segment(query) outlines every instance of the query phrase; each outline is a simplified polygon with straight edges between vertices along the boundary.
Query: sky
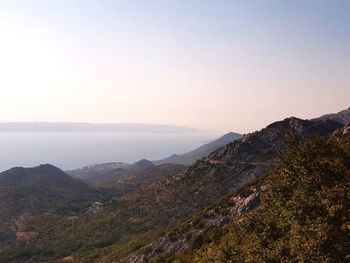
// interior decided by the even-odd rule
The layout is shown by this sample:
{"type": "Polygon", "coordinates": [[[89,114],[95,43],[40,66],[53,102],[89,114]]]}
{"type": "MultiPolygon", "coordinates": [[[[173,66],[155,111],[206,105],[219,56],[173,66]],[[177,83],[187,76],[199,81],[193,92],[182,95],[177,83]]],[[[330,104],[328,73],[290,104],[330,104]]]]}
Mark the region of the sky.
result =
{"type": "Polygon", "coordinates": [[[274,121],[291,116],[310,118],[348,108],[350,103],[350,1],[344,0],[264,0],[167,0],[127,0],[121,1],[55,0],[0,0],[0,121],[48,121],[112,123],[130,122],[180,125],[216,131],[250,132],[261,128],[274,121]]]}

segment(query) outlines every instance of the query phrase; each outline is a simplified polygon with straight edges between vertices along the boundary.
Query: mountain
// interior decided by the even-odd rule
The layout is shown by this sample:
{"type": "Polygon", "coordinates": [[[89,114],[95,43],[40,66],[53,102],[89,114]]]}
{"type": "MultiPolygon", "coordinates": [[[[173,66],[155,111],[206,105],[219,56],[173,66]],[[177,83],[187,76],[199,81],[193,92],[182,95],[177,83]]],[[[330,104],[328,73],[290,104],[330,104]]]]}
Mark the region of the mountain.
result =
{"type": "Polygon", "coordinates": [[[203,158],[215,150],[229,143],[242,137],[240,134],[230,132],[221,137],[194,150],[181,155],[173,155],[165,159],[151,162],[150,160],[143,159],[133,164],[118,162],[106,163],[91,165],[82,168],[70,170],[67,170],[66,173],[72,176],[83,180],[91,184],[98,185],[102,183],[104,185],[109,181],[114,181],[122,179],[134,173],[139,170],[143,170],[156,166],[154,165],[167,164],[190,165],[196,161],[203,158]]]}
{"type": "Polygon", "coordinates": [[[198,132],[204,132],[201,130],[187,127],[170,125],[145,124],[133,123],[105,123],[101,124],[95,123],[85,123],[63,122],[4,122],[0,124],[0,132],[128,132],[151,133],[175,133],[198,132]]]}
{"type": "MultiPolygon", "coordinates": [[[[248,135],[217,150],[180,173],[148,184],[137,190],[115,199],[118,208],[110,211],[104,217],[103,224],[106,228],[105,231],[109,233],[115,233],[111,236],[103,235],[103,242],[110,244],[125,244],[125,246],[119,245],[112,249],[113,253],[102,262],[110,262],[128,254],[140,246],[140,242],[145,245],[155,238],[160,236],[156,229],[170,229],[179,222],[188,219],[191,215],[241,188],[253,183],[262,178],[270,171],[277,166],[276,157],[284,148],[284,141],[286,136],[293,132],[299,135],[304,140],[317,133],[323,136],[331,135],[336,129],[343,127],[343,125],[334,121],[316,122],[298,119],[293,117],[274,123],[259,131],[248,135]],[[127,237],[141,235],[131,246],[127,241],[127,237]],[[147,233],[150,238],[148,241],[142,238],[142,233],[147,233]]],[[[84,255],[76,254],[77,257],[89,257],[90,253],[84,255]]],[[[90,255],[103,252],[98,250],[92,251],[90,255]]],[[[96,224],[102,224],[99,220],[96,224]]],[[[105,257],[100,253],[101,258],[105,257]]]]}
{"type": "Polygon", "coordinates": [[[46,164],[31,168],[16,167],[0,173],[0,177],[1,201],[5,200],[11,200],[16,203],[19,200],[36,200],[33,211],[43,211],[47,209],[53,209],[60,212],[72,212],[80,209],[83,210],[93,201],[103,199],[108,197],[107,193],[98,190],[90,186],[78,179],[74,179],[58,168],[49,164],[46,164]]]}
{"type": "MultiPolygon", "coordinates": [[[[275,166],[275,160],[278,153],[283,150],[284,140],[289,133],[295,132],[305,139],[316,133],[322,136],[331,134],[337,129],[343,126],[335,121],[320,122],[318,123],[310,121],[298,119],[293,117],[274,123],[259,131],[245,136],[241,139],[232,142],[208,155],[209,156],[200,160],[183,172],[171,178],[159,181],[154,184],[148,185],[144,188],[142,193],[138,191],[137,196],[131,197],[137,199],[139,198],[144,199],[152,192],[158,193],[154,197],[159,205],[170,200],[177,200],[174,204],[173,208],[178,205],[184,210],[200,208],[204,205],[220,198],[244,185],[262,177],[268,171],[275,166]],[[180,200],[184,201],[182,204],[180,200]]],[[[180,212],[175,216],[180,216],[180,212]]]]}
{"type": "Polygon", "coordinates": [[[159,164],[170,163],[185,165],[190,165],[196,162],[196,161],[205,157],[210,153],[225,145],[238,139],[242,137],[242,135],[235,133],[231,132],[226,134],[218,139],[204,145],[196,149],[186,153],[180,155],[174,154],[164,159],[156,161],[154,161],[155,164],[159,164]]]}
{"type": "MultiPolygon", "coordinates": [[[[14,241],[8,223],[1,224],[0,236],[6,236],[7,246],[1,250],[3,262],[30,261],[43,262],[58,261],[68,257],[79,262],[119,262],[123,259],[129,259],[128,262],[171,262],[157,256],[173,256],[178,249],[169,250],[172,255],[166,255],[167,243],[182,248],[187,244],[194,249],[201,248],[206,241],[215,240],[217,231],[210,229],[219,226],[231,225],[232,219],[224,217],[234,211],[253,211],[259,203],[260,190],[265,184],[259,185],[272,170],[278,169],[277,156],[286,151],[285,142],[294,142],[297,134],[302,144],[315,134],[325,137],[346,131],[343,124],[332,120],[318,121],[304,120],[292,117],[271,124],[259,131],[247,135],[216,150],[186,169],[181,169],[167,176],[159,175],[148,181],[152,172],[148,174],[148,170],[156,169],[161,166],[152,167],[132,176],[128,175],[115,183],[123,185],[141,182],[136,188],[121,195],[115,195],[107,200],[94,199],[94,213],[75,213],[74,219],[60,216],[47,218],[46,214],[30,219],[35,228],[36,238],[31,239],[31,244],[22,243],[17,247],[19,241],[14,241]],[[132,261],[130,257],[136,251],[143,248],[146,250],[136,254],[136,261],[132,261]],[[166,238],[166,242],[162,243],[162,237],[166,238]],[[12,251],[15,246],[17,255],[12,251]],[[149,259],[141,255],[150,255],[149,259]],[[154,242],[155,246],[148,246],[154,242]],[[258,194],[257,200],[254,191],[258,194]],[[178,239],[178,243],[172,242],[178,239]]],[[[319,152],[327,155],[327,148],[309,145],[313,152],[308,159],[299,158],[298,152],[294,152],[296,160],[288,159],[293,164],[297,164],[300,160],[314,168],[312,159],[319,152]]],[[[330,157],[323,165],[334,163],[339,164],[337,158],[330,157]]],[[[193,262],[190,254],[190,260],[181,260],[177,262],[193,262]]],[[[298,186],[295,198],[302,188],[298,186]]],[[[309,211],[306,207],[302,207],[305,211],[309,211]]],[[[273,180],[278,182],[276,175],[273,180]]],[[[291,184],[293,180],[286,181],[291,184]]],[[[338,150],[333,154],[339,154],[338,150]]],[[[317,159],[322,163],[322,159],[317,159]]]]}
{"type": "Polygon", "coordinates": [[[303,144],[297,143],[292,143],[281,157],[278,168],[268,175],[261,183],[267,186],[266,191],[262,193],[260,206],[254,211],[231,222],[220,237],[216,237],[215,242],[206,242],[206,237],[214,236],[205,233],[197,243],[196,251],[189,251],[182,256],[166,255],[160,261],[169,262],[170,258],[174,262],[259,262],[348,262],[350,254],[350,241],[349,228],[350,216],[349,211],[350,197],[349,193],[350,189],[349,159],[350,155],[349,138],[342,136],[330,136],[330,138],[312,138],[303,144]]]}
{"type": "MultiPolygon", "coordinates": [[[[293,117],[272,123],[260,131],[254,132],[244,136],[241,140],[231,143],[209,155],[207,159],[210,162],[215,164],[215,160],[219,160],[220,164],[231,163],[235,164],[240,161],[245,162],[263,162],[275,158],[277,153],[283,149],[284,142],[283,142],[286,135],[292,132],[298,134],[304,140],[312,135],[317,134],[321,136],[325,136],[330,134],[334,131],[344,126],[344,125],[333,120],[315,121],[304,120],[293,117]]],[[[256,163],[260,165],[264,163],[256,163]]]]}
{"type": "Polygon", "coordinates": [[[156,165],[152,162],[148,160],[144,159],[143,159],[139,161],[134,163],[131,167],[137,170],[143,170],[151,168],[155,166],[156,165]]]}
{"type": "Polygon", "coordinates": [[[49,164],[46,164],[31,168],[16,167],[0,173],[0,187],[30,187],[34,186],[49,187],[61,188],[67,190],[71,188],[80,187],[85,187],[85,185],[80,181],[74,179],[58,168],[49,164]]]}
{"type": "MultiPolygon", "coordinates": [[[[298,135],[301,141],[306,141],[305,145],[300,146],[301,149],[289,148],[282,158],[282,163],[276,164],[279,170],[261,180],[255,182],[253,186],[244,187],[234,194],[230,194],[221,200],[196,213],[189,219],[179,224],[166,233],[127,256],[124,262],[146,262],[150,261],[161,262],[227,262],[235,258],[234,254],[227,258],[216,261],[223,249],[225,254],[229,254],[225,242],[220,248],[218,245],[216,255],[208,246],[206,253],[210,252],[210,258],[202,253],[198,256],[193,252],[209,244],[216,244],[222,237],[231,238],[227,233],[229,228],[238,228],[237,224],[247,217],[251,224],[247,225],[246,236],[251,230],[249,225],[256,224],[256,220],[263,220],[258,217],[263,213],[257,210],[255,219],[251,219],[245,213],[249,213],[260,206],[261,200],[260,195],[266,196],[265,191],[269,188],[275,188],[268,193],[274,195],[278,190],[285,193],[288,186],[282,189],[281,185],[290,183],[289,189],[296,186],[291,183],[295,179],[288,181],[289,174],[285,172],[284,166],[288,166],[290,173],[297,173],[293,176],[300,176],[295,170],[310,169],[317,173],[329,172],[324,177],[323,187],[333,188],[333,181],[327,177],[332,177],[338,181],[338,186],[343,189],[343,195],[349,192],[350,178],[346,172],[347,160],[350,153],[349,140],[342,140],[337,136],[349,135],[350,127],[346,126],[342,128],[336,129],[333,134],[332,131],[338,124],[329,121],[327,127],[322,125],[317,128],[320,134],[331,138],[306,140],[311,136],[310,130],[319,125],[310,126],[308,121],[304,121],[293,118],[269,125],[264,133],[260,133],[258,137],[273,138],[267,134],[273,134],[268,129],[280,129],[287,126],[291,126],[302,132],[298,135]],[[339,166],[342,172],[333,166],[328,168],[324,161],[325,157],[332,161],[333,155],[338,155],[343,164],[339,166]],[[285,173],[285,183],[281,182],[283,177],[279,173],[285,173]],[[348,183],[346,191],[343,184],[346,179],[348,183]],[[298,157],[299,152],[304,156],[298,157]],[[195,261],[194,255],[199,257],[195,261]],[[341,178],[336,177],[337,172],[341,178]],[[339,148],[335,152],[334,148],[339,148]]],[[[342,233],[337,235],[347,235],[341,227],[334,223],[333,219],[324,226],[328,227],[332,225],[332,231],[342,233]]],[[[220,150],[207,157],[223,160],[231,153],[226,152],[227,155],[222,155],[220,150]]],[[[274,214],[271,210],[279,208],[273,205],[274,201],[264,201],[262,205],[267,211],[266,206],[271,206],[269,213],[274,214]]],[[[241,243],[249,243],[252,239],[247,238],[243,235],[239,237],[241,243]]],[[[302,204],[306,199],[297,195],[299,190],[295,190],[296,198],[302,198],[298,201],[302,204]]],[[[346,207],[339,205],[339,210],[346,214],[346,207]]],[[[340,237],[337,242],[340,248],[344,242],[340,237]]],[[[346,202],[346,198],[337,202],[349,203],[349,195],[346,202]]],[[[248,141],[258,141],[252,138],[247,138],[248,141]]],[[[229,244],[230,249],[235,249],[233,244],[229,244]]],[[[307,181],[311,188],[314,183],[307,181]]],[[[275,222],[280,214],[276,213],[275,222]]],[[[251,163],[257,163],[254,157],[251,163]]],[[[299,188],[306,187],[300,183],[299,188]]],[[[311,200],[318,197],[307,197],[311,200]]],[[[259,227],[258,234],[262,234],[259,227]]],[[[237,252],[237,256],[244,252],[237,252]]],[[[245,257],[250,256],[248,251],[245,257]]],[[[333,198],[337,199],[336,193],[333,198]]],[[[261,253],[262,249],[257,253],[261,253]]]]}
{"type": "Polygon", "coordinates": [[[78,169],[68,170],[65,172],[72,176],[83,180],[93,184],[97,184],[100,182],[106,182],[109,180],[125,177],[125,176],[135,172],[135,170],[142,170],[153,167],[155,165],[164,164],[168,164],[191,165],[196,161],[205,157],[210,153],[219,148],[224,146],[229,143],[242,137],[241,135],[236,133],[231,132],[226,134],[218,139],[204,145],[194,150],[184,154],[180,155],[175,154],[167,158],[160,160],[151,162],[150,160],[143,159],[133,164],[118,162],[105,163],[86,166],[78,169]]]}
{"type": "MultiPolygon", "coordinates": [[[[30,168],[17,167],[0,173],[0,250],[10,247],[22,244],[29,244],[42,236],[48,235],[39,232],[47,227],[61,225],[62,220],[80,215],[81,216],[89,211],[92,204],[110,199],[112,195],[106,191],[101,191],[90,186],[80,180],[72,178],[58,168],[48,164],[30,168]]],[[[8,260],[0,255],[0,262],[7,262],[8,260]]]]}
{"type": "Polygon", "coordinates": [[[299,262],[346,262],[350,254],[350,250],[347,245],[350,241],[349,229],[344,226],[349,224],[350,216],[348,212],[350,200],[350,176],[349,172],[350,166],[349,159],[350,153],[349,134],[343,133],[341,128],[335,133],[325,138],[314,137],[302,143],[296,138],[290,141],[284,153],[280,156],[277,168],[252,186],[243,188],[237,193],[230,195],[202,210],[151,242],[135,251],[124,258],[122,262],[195,262],[199,263],[222,262],[258,262],[263,258],[265,262],[289,262],[297,260],[299,262]]]}
{"type": "Polygon", "coordinates": [[[327,114],[322,116],[315,119],[313,120],[316,121],[321,121],[326,119],[328,120],[332,120],[336,121],[345,125],[350,123],[350,108],[347,109],[342,111],[341,111],[337,113],[327,114]]]}
{"type": "MultiPolygon", "coordinates": [[[[198,161],[184,171],[173,176],[162,179],[146,185],[137,191],[128,194],[116,200],[123,207],[127,205],[127,209],[119,209],[108,215],[109,220],[103,224],[109,226],[111,232],[118,226],[119,237],[113,235],[114,240],[109,242],[129,245],[115,245],[108,257],[101,254],[102,262],[111,262],[127,255],[142,244],[146,245],[168,232],[180,222],[188,220],[197,212],[242,188],[259,180],[265,176],[278,165],[276,158],[279,153],[284,150],[284,141],[287,136],[294,133],[301,137],[302,142],[316,133],[322,136],[330,136],[336,129],[344,127],[340,123],[330,120],[319,122],[304,120],[292,117],[281,121],[276,122],[259,131],[249,134],[238,140],[228,144],[212,153],[207,157],[198,161]],[[139,239],[134,237],[132,245],[125,240],[125,235],[140,235],[139,239]],[[150,238],[148,241],[139,233],[147,233],[150,238]],[[128,219],[128,225],[123,227],[121,223],[128,219]],[[162,232],[153,230],[156,228],[166,229],[162,232]]],[[[90,253],[99,253],[98,250],[90,253]]]]}

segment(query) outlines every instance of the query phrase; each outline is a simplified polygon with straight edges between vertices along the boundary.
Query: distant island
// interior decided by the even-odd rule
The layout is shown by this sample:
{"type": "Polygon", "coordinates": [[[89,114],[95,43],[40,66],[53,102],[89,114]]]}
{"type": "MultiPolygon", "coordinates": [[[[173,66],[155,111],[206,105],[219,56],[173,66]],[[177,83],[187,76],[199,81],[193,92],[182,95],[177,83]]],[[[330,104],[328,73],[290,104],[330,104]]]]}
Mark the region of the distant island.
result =
{"type": "Polygon", "coordinates": [[[0,125],[0,132],[125,132],[148,133],[176,133],[199,132],[204,132],[203,130],[187,127],[171,125],[146,124],[136,123],[102,123],[66,122],[2,122],[0,125]]]}

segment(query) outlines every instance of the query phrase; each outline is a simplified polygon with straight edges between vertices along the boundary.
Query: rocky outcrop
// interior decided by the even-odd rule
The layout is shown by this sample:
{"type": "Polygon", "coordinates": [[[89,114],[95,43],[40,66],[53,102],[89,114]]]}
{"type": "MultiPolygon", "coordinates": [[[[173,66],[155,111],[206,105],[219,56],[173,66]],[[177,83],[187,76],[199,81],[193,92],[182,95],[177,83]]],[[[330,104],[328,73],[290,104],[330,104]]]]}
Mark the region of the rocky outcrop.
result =
{"type": "Polygon", "coordinates": [[[67,262],[73,262],[74,261],[74,257],[72,256],[67,256],[61,259],[63,260],[60,261],[67,262]]]}
{"type": "Polygon", "coordinates": [[[149,262],[156,257],[160,256],[162,254],[172,254],[191,249],[193,241],[195,240],[212,228],[221,229],[234,220],[238,220],[242,214],[250,212],[259,206],[259,199],[260,193],[264,190],[263,186],[258,188],[260,189],[254,188],[249,189],[250,193],[246,196],[237,195],[230,198],[224,202],[225,205],[221,204],[218,206],[204,212],[199,217],[190,219],[177,228],[162,236],[150,244],[138,250],[125,259],[125,262],[136,263],[142,263],[149,262]]]}
{"type": "Polygon", "coordinates": [[[350,124],[349,124],[345,126],[344,127],[339,129],[334,132],[334,135],[341,135],[350,136],[350,124]]]}

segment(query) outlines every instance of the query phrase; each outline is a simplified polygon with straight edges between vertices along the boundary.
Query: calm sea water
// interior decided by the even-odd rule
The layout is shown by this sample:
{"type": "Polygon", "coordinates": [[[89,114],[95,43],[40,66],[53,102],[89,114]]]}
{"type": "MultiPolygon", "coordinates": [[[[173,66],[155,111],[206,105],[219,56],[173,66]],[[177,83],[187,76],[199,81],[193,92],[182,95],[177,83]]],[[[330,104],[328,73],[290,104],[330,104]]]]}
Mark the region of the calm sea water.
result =
{"type": "Polygon", "coordinates": [[[0,172],[15,166],[21,166],[28,167],[46,163],[50,163],[63,169],[73,169],[92,164],[99,163],[120,161],[121,162],[134,162],[144,158],[151,160],[161,159],[175,153],[182,153],[189,151],[218,136],[218,134],[201,132],[202,133],[181,133],[177,134],[141,133],[100,132],[96,133],[91,132],[79,133],[75,132],[61,133],[0,133],[0,172]]]}

